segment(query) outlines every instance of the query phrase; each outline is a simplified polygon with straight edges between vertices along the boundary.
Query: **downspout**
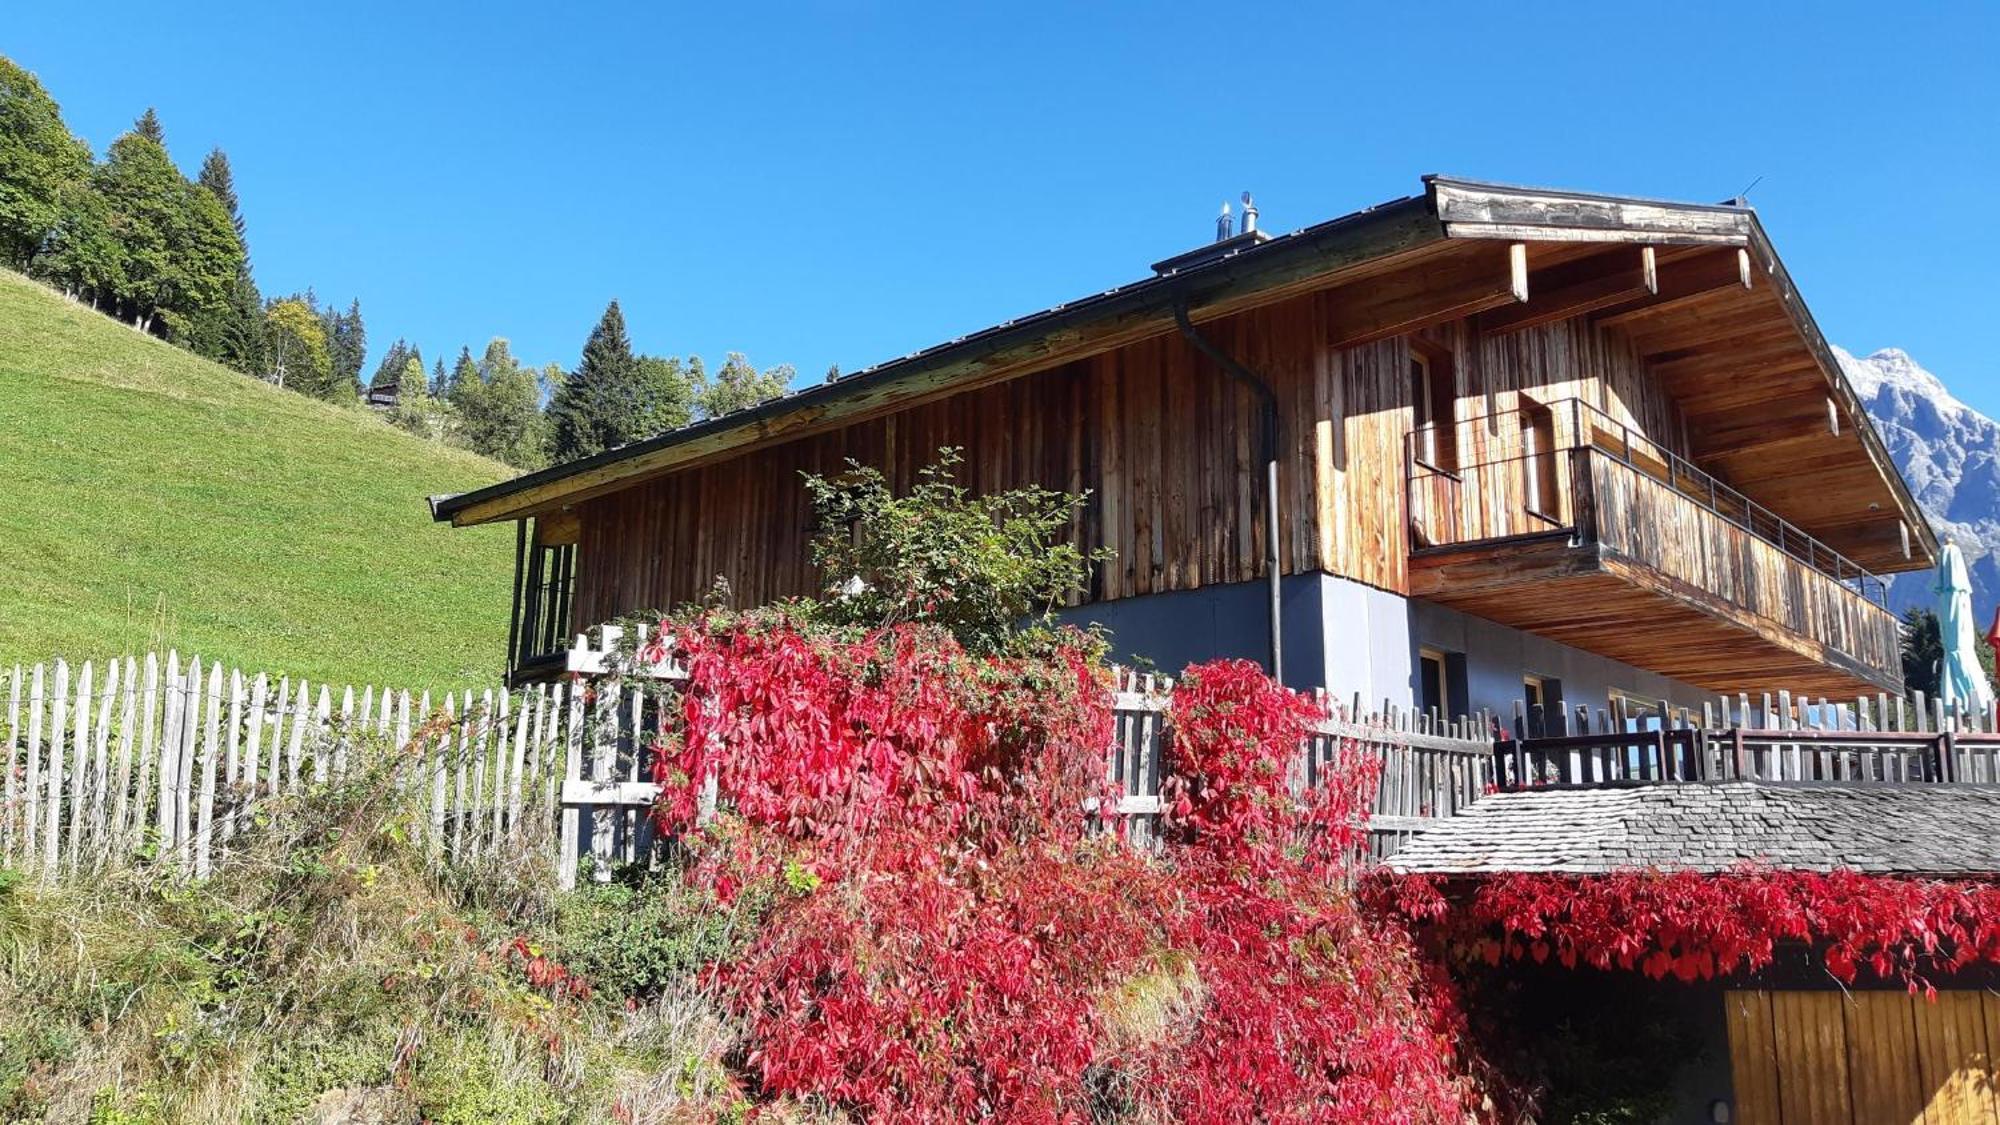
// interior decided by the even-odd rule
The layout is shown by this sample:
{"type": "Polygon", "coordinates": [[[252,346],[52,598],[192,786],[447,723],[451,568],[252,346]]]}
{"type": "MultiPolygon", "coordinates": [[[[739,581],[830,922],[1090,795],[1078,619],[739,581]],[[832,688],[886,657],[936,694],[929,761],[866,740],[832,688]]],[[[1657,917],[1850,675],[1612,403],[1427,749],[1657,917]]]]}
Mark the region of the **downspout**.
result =
{"type": "Polygon", "coordinates": [[[1229,378],[1249,388],[1262,405],[1258,449],[1266,465],[1266,562],[1269,596],[1269,646],[1268,669],[1272,679],[1282,682],[1281,576],[1279,536],[1278,450],[1279,411],[1275,394],[1266,381],[1224,352],[1197,329],[1189,318],[1185,294],[1177,294],[1173,308],[1174,321],[1183,337],[1199,351],[1220,367],[1229,378]]]}

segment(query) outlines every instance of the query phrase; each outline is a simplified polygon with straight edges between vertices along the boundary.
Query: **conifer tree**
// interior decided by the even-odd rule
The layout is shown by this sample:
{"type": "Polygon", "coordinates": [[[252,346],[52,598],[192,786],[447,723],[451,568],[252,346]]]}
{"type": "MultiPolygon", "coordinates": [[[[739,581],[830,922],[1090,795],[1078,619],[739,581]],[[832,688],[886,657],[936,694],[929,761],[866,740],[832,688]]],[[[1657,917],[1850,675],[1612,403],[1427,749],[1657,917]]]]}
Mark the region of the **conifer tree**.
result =
{"type": "Polygon", "coordinates": [[[191,342],[196,351],[247,374],[262,375],[268,369],[263,301],[252,275],[239,199],[233,181],[233,172],[225,152],[220,147],[212,149],[204,160],[196,182],[216,198],[228,216],[243,253],[240,264],[224,306],[199,317],[191,342]]]}
{"type": "Polygon", "coordinates": [[[344,314],[329,308],[320,312],[326,337],[328,353],[333,367],[333,378],[359,393],[361,372],[365,363],[366,347],[365,327],[357,299],[352,301],[344,314]]]}
{"type": "Polygon", "coordinates": [[[466,369],[454,375],[454,409],[460,440],[474,451],[521,468],[537,468],[546,462],[546,438],[536,371],[519,363],[512,355],[506,339],[492,339],[480,361],[466,369]]]}
{"type": "Polygon", "coordinates": [[[163,130],[154,108],[149,106],[135,122],[133,131],[143,137],[164,148],[164,139],[163,130]]]}
{"type": "MultiPolygon", "coordinates": [[[[406,362],[416,354],[403,338],[398,337],[384,353],[368,384],[370,389],[379,389],[400,386],[403,378],[406,362]]],[[[418,375],[422,376],[422,366],[419,358],[418,375]]]]}
{"type": "Polygon", "coordinates": [[[613,299],[586,342],[580,362],[558,390],[549,408],[552,457],[558,462],[589,456],[634,440],[638,361],[632,350],[620,304],[613,299]]]}

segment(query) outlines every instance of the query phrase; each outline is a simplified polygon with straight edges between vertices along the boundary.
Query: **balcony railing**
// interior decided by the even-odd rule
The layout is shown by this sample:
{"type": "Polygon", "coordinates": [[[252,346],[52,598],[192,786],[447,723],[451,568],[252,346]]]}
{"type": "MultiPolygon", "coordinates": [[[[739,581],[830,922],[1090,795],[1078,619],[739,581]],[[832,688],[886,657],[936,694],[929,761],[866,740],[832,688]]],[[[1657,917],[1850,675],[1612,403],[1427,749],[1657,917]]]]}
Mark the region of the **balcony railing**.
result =
{"type": "Polygon", "coordinates": [[[1415,547],[1422,550],[1565,531],[1598,540],[1607,529],[1597,526],[1605,514],[1590,485],[1608,480],[1602,464],[1616,464],[1634,480],[1615,488],[1626,495],[1660,490],[1880,607],[1887,605],[1885,581],[1834,549],[1620,420],[1579,399],[1571,398],[1518,411],[1484,416],[1441,427],[1420,429],[1409,435],[1407,456],[1410,509],[1415,547]]]}

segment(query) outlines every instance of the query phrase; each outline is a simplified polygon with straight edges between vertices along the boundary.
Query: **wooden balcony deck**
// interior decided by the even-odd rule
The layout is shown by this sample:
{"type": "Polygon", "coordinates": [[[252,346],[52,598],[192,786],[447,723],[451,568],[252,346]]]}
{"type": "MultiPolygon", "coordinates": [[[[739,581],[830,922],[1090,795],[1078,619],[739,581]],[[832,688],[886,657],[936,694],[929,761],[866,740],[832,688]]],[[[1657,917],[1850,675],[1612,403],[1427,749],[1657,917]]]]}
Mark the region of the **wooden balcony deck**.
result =
{"type": "Polygon", "coordinates": [[[1900,690],[1899,622],[1878,600],[1881,580],[1669,454],[1658,454],[1627,435],[1618,438],[1579,407],[1556,448],[1450,472],[1413,461],[1410,492],[1412,529],[1411,594],[1719,692],[1781,684],[1798,691],[1840,696],[1879,689],[1900,690]]]}

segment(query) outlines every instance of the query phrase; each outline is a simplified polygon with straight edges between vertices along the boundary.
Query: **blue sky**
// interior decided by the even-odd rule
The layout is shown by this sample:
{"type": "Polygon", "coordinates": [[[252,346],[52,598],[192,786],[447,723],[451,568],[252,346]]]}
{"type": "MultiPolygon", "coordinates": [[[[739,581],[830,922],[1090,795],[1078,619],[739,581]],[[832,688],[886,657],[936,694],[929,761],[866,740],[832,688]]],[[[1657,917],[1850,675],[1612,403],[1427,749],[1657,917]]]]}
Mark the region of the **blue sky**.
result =
{"type": "Polygon", "coordinates": [[[1296,5],[1069,6],[823,3],[787,7],[577,4],[214,4],[199,12],[107,0],[79,19],[73,4],[10,0],[0,50],[41,75],[75,130],[101,149],[149,104],[158,107],[172,153],[191,172],[212,144],[232,155],[261,285],[362,301],[374,355],[400,334],[432,356],[503,334],[525,360],[571,364],[608,298],[619,297],[642,350],[792,363],[811,381],[834,362],[849,371],[1000,320],[1145,275],[1148,263],[1207,238],[1219,202],[1252,188],[1268,229],[1287,230],[1417,190],[1422,172],[1714,202],[1747,187],[1828,337],[1857,352],[1901,345],[1986,413],[2000,414],[2000,367],[1988,328],[2000,306],[2000,225],[1991,221],[2000,162],[2000,5],[1635,5],[1296,5]]]}

